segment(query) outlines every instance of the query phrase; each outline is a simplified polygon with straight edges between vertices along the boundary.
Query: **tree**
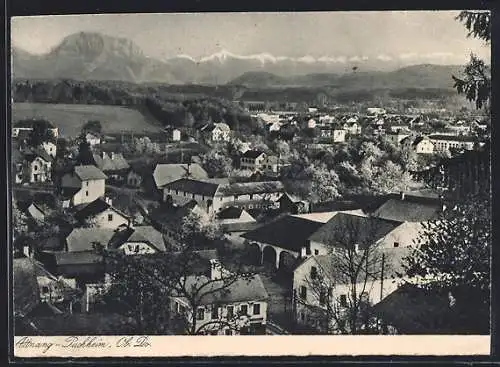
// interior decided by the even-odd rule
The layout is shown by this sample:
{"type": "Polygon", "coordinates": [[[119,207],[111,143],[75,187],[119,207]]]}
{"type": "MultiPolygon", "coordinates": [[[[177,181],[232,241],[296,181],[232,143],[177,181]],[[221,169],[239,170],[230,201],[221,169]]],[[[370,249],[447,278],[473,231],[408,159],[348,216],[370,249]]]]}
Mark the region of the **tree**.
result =
{"type": "Polygon", "coordinates": [[[232,169],[232,158],[228,157],[222,153],[214,150],[202,155],[202,167],[208,172],[209,177],[214,177],[219,178],[224,177],[228,177],[232,169]]]}
{"type": "Polygon", "coordinates": [[[457,310],[456,314],[459,319],[456,323],[472,332],[489,332],[490,270],[491,230],[491,206],[489,194],[484,193],[471,196],[464,201],[446,209],[439,218],[424,225],[424,229],[417,240],[415,248],[405,260],[405,267],[406,273],[414,284],[422,288],[448,291],[456,301],[455,306],[457,310]]]}
{"type": "Polygon", "coordinates": [[[243,270],[237,269],[229,271],[216,267],[221,265],[212,266],[208,271],[217,271],[217,276],[206,277],[206,266],[199,266],[207,263],[192,246],[186,245],[180,251],[172,253],[164,253],[149,255],[125,255],[122,251],[112,250],[106,250],[101,247],[98,251],[103,254],[110,277],[110,281],[104,300],[109,304],[113,305],[117,311],[134,317],[138,322],[140,332],[157,334],[169,331],[178,334],[198,335],[203,334],[208,330],[216,330],[230,326],[238,331],[243,325],[244,315],[235,314],[233,318],[220,317],[211,319],[206,325],[199,325],[197,318],[197,311],[207,297],[216,298],[214,305],[218,305],[217,298],[223,303],[223,297],[230,291],[230,287],[239,280],[250,280],[255,274],[243,270]],[[190,306],[186,309],[174,310],[170,307],[174,298],[181,299],[190,306]]]}
{"type": "MultiPolygon", "coordinates": [[[[455,83],[454,86],[457,90],[459,94],[465,94],[467,100],[475,103],[477,109],[481,109],[484,106],[489,104],[491,89],[491,71],[490,67],[486,65],[484,61],[480,59],[475,55],[471,54],[469,63],[465,66],[463,78],[452,76],[455,83]]],[[[455,18],[464,24],[468,31],[467,37],[473,37],[485,41],[489,46],[491,39],[491,13],[488,11],[463,11],[455,18]]]]}
{"type": "Polygon", "coordinates": [[[377,241],[383,236],[378,223],[370,218],[366,218],[350,215],[337,217],[340,230],[328,232],[324,241],[328,248],[328,255],[315,259],[314,270],[306,276],[305,281],[308,290],[311,294],[307,302],[310,306],[315,304],[319,307],[309,308],[310,312],[309,317],[319,323],[326,333],[357,334],[368,332],[367,327],[369,316],[370,292],[388,269],[383,251],[377,241]]]}
{"type": "Polygon", "coordinates": [[[97,135],[100,135],[102,132],[102,126],[100,121],[94,120],[89,120],[82,128],[82,132],[83,134],[90,133],[97,135]]]}
{"type": "Polygon", "coordinates": [[[83,165],[89,165],[94,164],[93,152],[92,151],[90,145],[85,139],[81,139],[78,145],[78,149],[77,162],[83,165]]]}
{"type": "Polygon", "coordinates": [[[33,128],[28,135],[27,144],[32,147],[36,147],[40,146],[43,142],[51,142],[55,143],[56,139],[53,132],[52,132],[50,123],[45,120],[34,120],[33,123],[33,128]]]}
{"type": "Polygon", "coordinates": [[[216,240],[221,239],[222,233],[220,227],[213,221],[204,220],[201,215],[195,212],[190,212],[189,214],[182,218],[179,228],[179,238],[181,242],[195,248],[200,248],[207,247],[211,248],[216,240]]]}
{"type": "Polygon", "coordinates": [[[338,198],[340,195],[338,189],[339,182],[339,178],[335,171],[326,169],[325,167],[317,167],[311,166],[312,173],[311,178],[310,197],[311,201],[316,202],[322,202],[332,200],[338,198]]]}

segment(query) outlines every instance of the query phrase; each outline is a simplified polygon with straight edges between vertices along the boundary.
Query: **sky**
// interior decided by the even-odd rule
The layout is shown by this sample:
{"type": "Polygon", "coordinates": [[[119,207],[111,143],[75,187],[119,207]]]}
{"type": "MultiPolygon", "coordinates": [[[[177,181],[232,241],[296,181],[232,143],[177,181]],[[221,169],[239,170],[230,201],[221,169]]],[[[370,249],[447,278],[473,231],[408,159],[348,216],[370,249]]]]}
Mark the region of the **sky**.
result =
{"type": "Polygon", "coordinates": [[[147,56],[163,59],[182,54],[198,59],[225,50],[238,55],[269,53],[275,56],[298,57],[309,56],[315,58],[326,57],[411,59],[415,62],[426,61],[445,64],[462,64],[467,62],[471,51],[486,59],[490,57],[490,48],[481,41],[468,37],[465,27],[454,18],[459,11],[435,11],[379,12],[307,12],[285,13],[208,13],[124,14],[18,17],[12,18],[11,35],[12,45],[40,55],[48,52],[66,36],[81,31],[91,31],[130,39],[138,45],[147,56]]]}

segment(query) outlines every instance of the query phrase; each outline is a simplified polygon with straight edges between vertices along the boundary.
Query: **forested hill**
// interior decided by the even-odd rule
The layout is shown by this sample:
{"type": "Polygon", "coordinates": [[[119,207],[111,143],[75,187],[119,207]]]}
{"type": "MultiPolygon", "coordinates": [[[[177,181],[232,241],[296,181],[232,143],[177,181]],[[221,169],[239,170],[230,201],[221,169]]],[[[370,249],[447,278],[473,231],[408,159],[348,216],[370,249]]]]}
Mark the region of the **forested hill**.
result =
{"type": "Polygon", "coordinates": [[[452,89],[453,85],[452,75],[458,76],[462,74],[463,66],[445,65],[422,64],[402,68],[395,71],[387,72],[361,72],[355,71],[345,74],[318,73],[299,76],[285,77],[281,77],[271,73],[265,72],[247,72],[228,83],[230,85],[237,85],[249,87],[273,87],[296,86],[335,86],[340,89],[349,90],[362,89],[367,90],[387,88],[391,89],[414,88],[429,88],[452,89]]]}

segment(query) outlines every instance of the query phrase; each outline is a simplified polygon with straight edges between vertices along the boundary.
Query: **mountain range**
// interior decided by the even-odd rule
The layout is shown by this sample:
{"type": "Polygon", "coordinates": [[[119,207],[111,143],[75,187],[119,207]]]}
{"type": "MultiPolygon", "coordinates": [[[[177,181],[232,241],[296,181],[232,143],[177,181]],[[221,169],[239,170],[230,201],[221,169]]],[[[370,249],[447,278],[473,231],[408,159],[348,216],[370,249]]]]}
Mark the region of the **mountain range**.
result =
{"type": "Polygon", "coordinates": [[[317,58],[306,56],[297,58],[274,56],[268,53],[243,56],[234,54],[228,51],[222,51],[206,57],[195,59],[188,55],[179,55],[168,59],[160,60],[146,56],[138,46],[128,39],[114,37],[94,32],[79,32],[66,37],[48,53],[41,55],[35,55],[16,47],[12,47],[12,69],[14,78],[47,79],[58,78],[80,80],[113,80],[140,83],[151,82],[171,84],[222,84],[241,85],[249,87],[341,85],[356,88],[402,87],[429,88],[452,88],[451,74],[458,74],[463,67],[451,65],[433,65],[429,64],[404,67],[396,61],[378,58],[374,60],[366,58],[325,57],[317,58]]]}

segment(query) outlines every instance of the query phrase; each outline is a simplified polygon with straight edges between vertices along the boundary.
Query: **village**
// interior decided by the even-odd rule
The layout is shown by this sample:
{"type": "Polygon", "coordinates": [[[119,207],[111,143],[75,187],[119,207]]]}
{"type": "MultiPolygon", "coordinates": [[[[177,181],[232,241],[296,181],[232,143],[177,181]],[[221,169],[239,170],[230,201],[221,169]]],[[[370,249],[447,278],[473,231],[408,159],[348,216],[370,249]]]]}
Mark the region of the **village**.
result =
{"type": "MultiPolygon", "coordinates": [[[[414,286],[422,281],[407,271],[407,261],[428,226],[461,201],[463,193],[443,170],[442,162],[481,152],[489,145],[490,123],[474,114],[409,109],[406,114],[371,106],[360,112],[336,108],[287,106],[287,110],[276,110],[265,101],[244,103],[244,108],[261,127],[262,135],[245,135],[221,121],[211,121],[192,127],[165,127],[162,134],[106,134],[101,130],[107,121],[88,121],[78,136],[60,138],[57,122],[40,119],[12,121],[12,198],[14,229],[14,275],[15,309],[21,335],[130,334],[190,335],[341,334],[398,334],[439,332],[439,320],[447,317],[454,298],[450,294],[430,293],[414,286]]],[[[488,185],[487,169],[473,171],[467,191],[479,191],[488,185]]]]}

